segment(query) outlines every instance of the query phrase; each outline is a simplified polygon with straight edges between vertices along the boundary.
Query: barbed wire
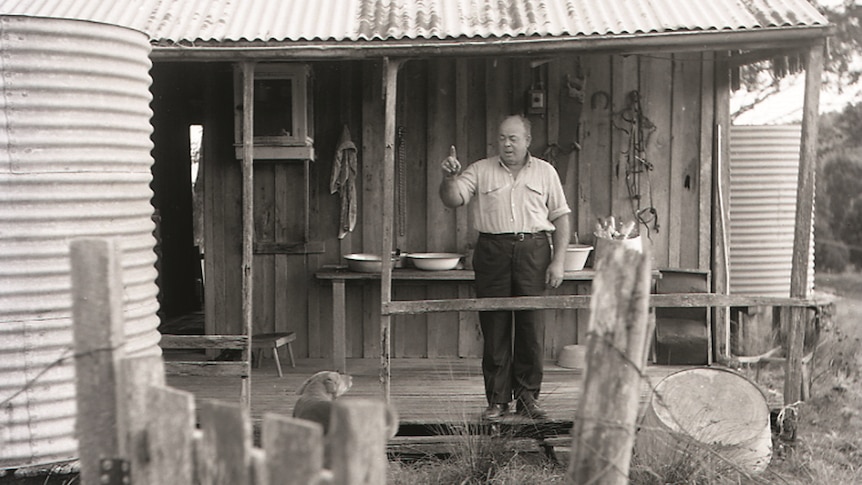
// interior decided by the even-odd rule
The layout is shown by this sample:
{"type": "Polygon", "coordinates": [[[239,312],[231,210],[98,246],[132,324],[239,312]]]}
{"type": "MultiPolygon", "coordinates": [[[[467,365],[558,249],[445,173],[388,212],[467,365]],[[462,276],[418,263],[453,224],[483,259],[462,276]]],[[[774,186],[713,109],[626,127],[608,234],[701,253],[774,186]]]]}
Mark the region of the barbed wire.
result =
{"type": "Polygon", "coordinates": [[[17,397],[26,392],[35,386],[41,378],[45,376],[48,372],[72,359],[72,360],[84,357],[89,357],[98,353],[116,351],[125,346],[125,343],[116,346],[92,349],[84,352],[72,353],[71,348],[66,348],[63,352],[60,357],[49,363],[38,372],[35,376],[28,380],[18,389],[9,396],[0,401],[0,407],[5,407],[17,397]]]}
{"type": "MultiPolygon", "coordinates": [[[[607,335],[599,335],[595,330],[587,332],[587,338],[596,338],[603,343],[637,374],[637,378],[646,385],[650,396],[658,404],[668,409],[671,421],[690,439],[681,444],[693,447],[738,473],[751,483],[774,483],[753,475],[739,465],[720,453],[715,444],[700,443],[695,436],[690,435],[676,415],[671,414],[666,397],[659,391],[646,371],[646,367],[633,361],[626,350],[621,348],[607,335]]],[[[92,356],[99,353],[117,351],[126,344],[92,349],[87,351],[74,353],[68,348],[57,358],[41,369],[37,374],[11,395],[0,402],[0,406],[6,406],[17,397],[34,387],[48,372],[70,360],[92,356]]],[[[588,420],[594,424],[624,429],[636,433],[638,428],[648,430],[665,432],[669,430],[654,426],[648,426],[638,422],[634,430],[618,421],[609,420],[594,416],[578,416],[582,419],[588,420]]],[[[782,420],[788,411],[798,416],[798,407],[801,403],[797,402],[783,407],[779,413],[779,425],[783,425],[782,420]]],[[[608,464],[601,470],[600,474],[621,472],[612,460],[608,460],[608,464]]],[[[703,459],[690,452],[685,455],[692,460],[703,459]]],[[[588,483],[600,480],[600,476],[595,476],[588,483]]],[[[558,386],[548,392],[552,394],[562,386],[558,386]]],[[[673,435],[677,437],[681,434],[677,432],[673,435]]],[[[782,480],[786,483],[780,476],[774,476],[782,480]]]]}

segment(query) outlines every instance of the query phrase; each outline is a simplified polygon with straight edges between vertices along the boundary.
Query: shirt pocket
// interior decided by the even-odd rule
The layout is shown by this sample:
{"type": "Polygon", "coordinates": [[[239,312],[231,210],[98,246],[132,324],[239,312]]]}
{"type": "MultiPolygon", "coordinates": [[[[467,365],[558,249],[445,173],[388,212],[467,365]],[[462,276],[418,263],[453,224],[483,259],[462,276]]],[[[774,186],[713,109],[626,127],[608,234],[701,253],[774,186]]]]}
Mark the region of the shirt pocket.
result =
{"type": "Polygon", "coordinates": [[[480,209],[488,216],[494,218],[509,206],[507,194],[511,191],[507,190],[511,187],[506,184],[501,184],[482,190],[480,200],[481,200],[480,209]]]}
{"type": "Polygon", "coordinates": [[[482,194],[487,197],[499,197],[503,193],[503,189],[504,189],[508,186],[504,184],[505,185],[499,185],[482,191],[482,194]]]}
{"type": "Polygon", "coordinates": [[[525,206],[530,212],[538,214],[547,213],[547,194],[543,187],[533,183],[527,183],[525,192],[525,206]]]}

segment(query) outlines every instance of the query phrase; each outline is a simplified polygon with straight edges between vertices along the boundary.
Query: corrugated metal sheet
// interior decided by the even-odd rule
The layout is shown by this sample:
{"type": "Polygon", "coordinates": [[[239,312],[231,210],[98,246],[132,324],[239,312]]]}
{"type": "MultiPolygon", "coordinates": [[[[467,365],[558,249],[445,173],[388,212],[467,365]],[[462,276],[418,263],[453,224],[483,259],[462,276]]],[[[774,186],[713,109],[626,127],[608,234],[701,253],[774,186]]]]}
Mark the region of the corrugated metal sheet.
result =
{"type": "Polygon", "coordinates": [[[0,0],[0,13],[84,19],[126,26],[146,32],[158,43],[192,45],[197,42],[252,41],[299,41],[332,40],[336,41],[518,37],[522,36],[593,37],[672,32],[737,31],[826,26],[827,20],[805,0],[476,0],[107,0],[0,0]]]}
{"type": "MultiPolygon", "coordinates": [[[[730,149],[730,289],[733,294],[789,297],[794,236],[801,127],[797,125],[771,125],[767,126],[735,126],[731,128],[730,149]]],[[[813,288],[813,243],[809,261],[809,288],[813,288]]]]}
{"type": "Polygon", "coordinates": [[[50,463],[77,457],[75,430],[76,402],[71,314],[72,310],[69,243],[77,237],[103,237],[115,239],[123,249],[124,311],[127,355],[159,355],[158,310],[151,197],[151,145],[150,43],[142,33],[114,26],[69,20],[0,16],[0,58],[3,64],[0,83],[0,331],[0,468],[50,463]]]}

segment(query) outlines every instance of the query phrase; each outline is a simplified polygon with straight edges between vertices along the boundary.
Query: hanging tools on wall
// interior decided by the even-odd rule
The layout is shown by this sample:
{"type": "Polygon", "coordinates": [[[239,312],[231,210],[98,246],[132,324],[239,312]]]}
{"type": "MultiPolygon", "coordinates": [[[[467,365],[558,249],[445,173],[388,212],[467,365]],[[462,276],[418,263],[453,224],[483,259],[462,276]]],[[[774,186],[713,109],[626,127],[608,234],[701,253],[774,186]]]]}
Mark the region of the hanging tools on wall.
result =
{"type": "Polygon", "coordinates": [[[570,147],[572,151],[581,149],[580,117],[585,99],[585,89],[586,79],[581,69],[579,58],[576,73],[574,77],[569,74],[565,75],[565,89],[566,95],[563,99],[563,106],[568,105],[569,109],[573,112],[574,125],[573,136],[571,136],[570,147]]]}
{"type": "Polygon", "coordinates": [[[660,228],[657,211],[653,204],[653,198],[650,174],[654,168],[653,164],[646,159],[646,148],[650,137],[657,127],[643,113],[641,104],[640,95],[637,90],[632,90],[627,97],[627,104],[614,121],[614,127],[626,133],[628,140],[621,149],[615,172],[618,178],[621,164],[625,169],[625,179],[632,212],[637,221],[645,227],[649,239],[651,231],[659,232],[660,228]]]}

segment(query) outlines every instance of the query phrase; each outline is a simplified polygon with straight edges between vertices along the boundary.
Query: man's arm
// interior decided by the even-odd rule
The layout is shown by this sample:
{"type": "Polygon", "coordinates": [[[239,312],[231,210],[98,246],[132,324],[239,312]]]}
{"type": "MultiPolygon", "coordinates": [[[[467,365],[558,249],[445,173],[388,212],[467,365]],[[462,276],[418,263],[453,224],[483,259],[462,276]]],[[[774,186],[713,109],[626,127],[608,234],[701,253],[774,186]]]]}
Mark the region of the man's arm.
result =
{"type": "Polygon", "coordinates": [[[443,178],[440,185],[439,192],[440,198],[447,207],[453,208],[458,207],[464,204],[464,200],[460,193],[456,179],[461,169],[461,165],[457,158],[456,150],[453,144],[450,148],[449,156],[441,162],[441,168],[443,172],[443,178]]]}
{"type": "Polygon", "coordinates": [[[552,239],[553,239],[554,251],[552,260],[546,273],[546,284],[553,288],[557,288],[563,281],[566,250],[570,239],[570,214],[568,213],[555,218],[557,219],[551,221],[555,228],[552,239]]]}
{"type": "Polygon", "coordinates": [[[447,207],[454,208],[458,207],[464,204],[464,201],[461,195],[456,182],[457,175],[445,174],[441,182],[439,189],[439,194],[442,201],[447,207]]]}

